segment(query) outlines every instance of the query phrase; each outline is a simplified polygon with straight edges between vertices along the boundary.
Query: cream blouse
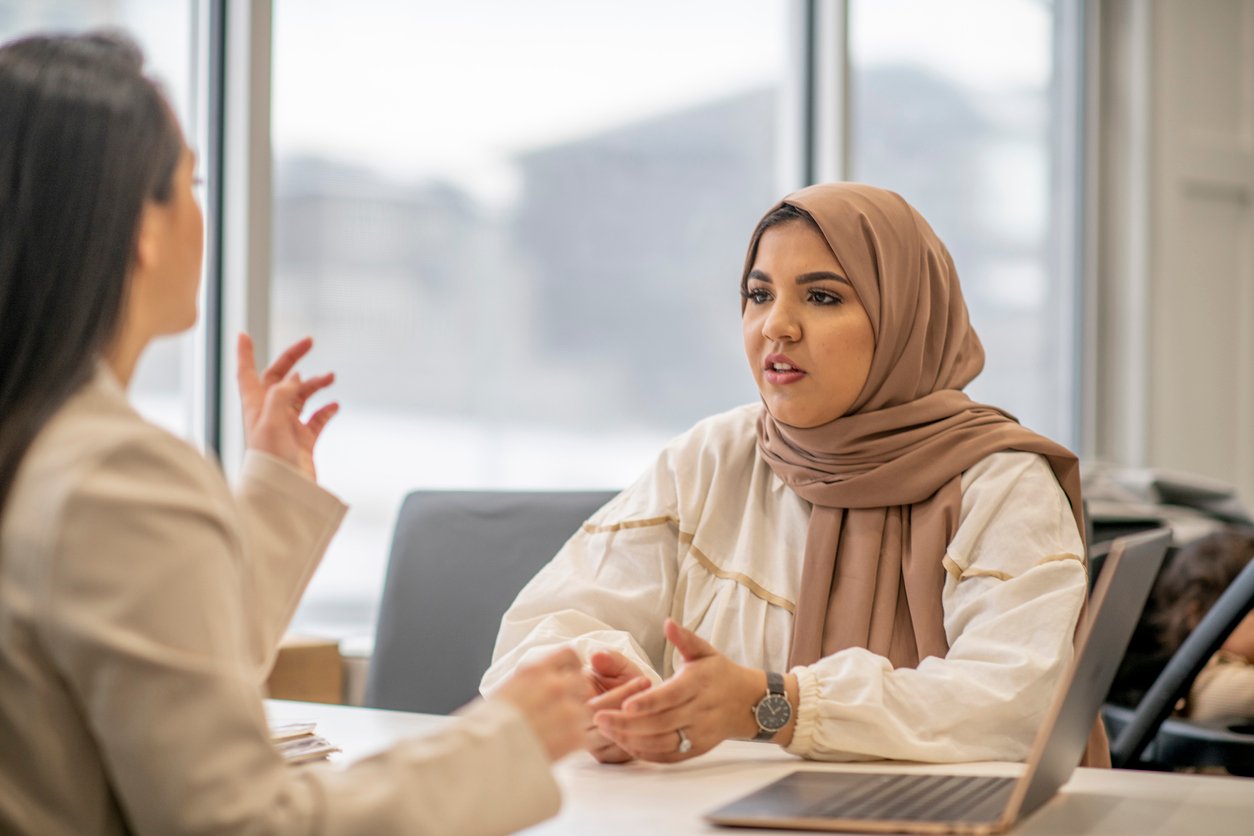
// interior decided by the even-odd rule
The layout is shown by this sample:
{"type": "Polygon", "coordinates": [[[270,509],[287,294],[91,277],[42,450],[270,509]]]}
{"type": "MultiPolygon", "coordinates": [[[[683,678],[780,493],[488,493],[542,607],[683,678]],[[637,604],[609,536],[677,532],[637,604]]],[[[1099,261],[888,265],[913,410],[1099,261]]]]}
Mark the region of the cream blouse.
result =
{"type": "Polygon", "coordinates": [[[505,703],[481,702],[434,736],[406,741],[347,767],[287,767],[270,743],[261,690],[277,645],[307,582],[346,508],[294,468],[261,453],[247,455],[238,489],[230,492],[218,469],[191,447],[147,423],[133,411],[117,381],[104,369],[67,403],[42,432],[24,458],[0,528],[0,832],[40,834],[388,834],[505,833],[553,815],[560,798],[540,743],[520,713],[505,703]]]}
{"type": "MultiPolygon", "coordinates": [[[[607,647],[623,652],[657,682],[672,675],[680,659],[661,631],[668,615],[700,635],[738,664],[779,671],[787,664],[811,506],[782,483],[757,453],[756,424],[762,405],[748,405],[705,420],[667,446],[649,471],[595,514],[523,590],[503,618],[492,663],[481,684],[487,693],[517,666],[557,645],[570,644],[584,657],[607,647]]],[[[989,456],[964,473],[959,527],[945,554],[944,624],[950,649],[945,658],[927,657],[917,668],[894,670],[887,659],[857,647],[793,669],[801,684],[797,726],[788,751],[807,758],[830,760],[885,758],[927,761],[1024,760],[1054,690],[1072,657],[1072,639],[1087,587],[1081,538],[1065,495],[1042,456],[1003,451],[989,456]]]]}

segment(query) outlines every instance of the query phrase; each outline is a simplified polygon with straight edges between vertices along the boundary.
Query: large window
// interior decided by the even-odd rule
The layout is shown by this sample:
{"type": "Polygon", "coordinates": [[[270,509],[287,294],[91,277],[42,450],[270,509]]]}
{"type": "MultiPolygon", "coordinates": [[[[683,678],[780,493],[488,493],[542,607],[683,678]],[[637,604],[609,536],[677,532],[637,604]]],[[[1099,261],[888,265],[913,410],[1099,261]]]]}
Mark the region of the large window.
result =
{"type": "MultiPolygon", "coordinates": [[[[396,511],[406,491],[426,487],[619,487],[634,479],[666,440],[708,414],[757,398],[740,346],[737,282],[752,223],[794,182],[780,172],[840,168],[837,137],[844,137],[844,176],[899,190],[929,218],[953,253],[989,363],[971,394],[1007,408],[1045,434],[1074,444],[1077,403],[1077,99],[1065,56],[1077,52],[1076,0],[849,0],[847,27],[825,15],[832,7],[800,0],[657,0],[415,1],[273,0],[272,40],[252,55],[257,67],[272,67],[273,270],[236,270],[223,284],[250,299],[269,298],[271,350],[309,333],[318,341],[306,370],[335,369],[342,410],[320,443],[320,479],[353,506],[298,614],[296,628],[342,636],[371,633],[396,511]]],[[[187,126],[198,84],[197,20],[219,7],[208,0],[0,0],[0,38],[36,30],[122,25],[141,41],[187,126]]],[[[144,413],[186,435],[205,375],[186,336],[151,349],[131,390],[144,413]]],[[[265,90],[264,81],[227,88],[233,97],[265,90]]],[[[228,100],[226,113],[249,114],[251,102],[228,100]]],[[[265,130],[253,131],[252,153],[264,155],[265,130]]]]}
{"type": "MultiPolygon", "coordinates": [[[[146,55],[149,72],[160,80],[193,146],[197,141],[194,119],[195,74],[197,66],[195,0],[58,0],[54,3],[25,0],[0,0],[0,43],[30,33],[77,32],[97,28],[122,28],[139,42],[146,55]]],[[[195,338],[192,331],[179,336],[156,341],[145,354],[129,387],[132,400],[144,415],[177,434],[194,441],[193,407],[197,400],[194,388],[203,378],[193,366],[195,338]]]]}
{"type": "Polygon", "coordinates": [[[321,441],[320,477],[354,506],[298,614],[297,627],[338,633],[369,632],[379,594],[393,521],[404,493],[416,487],[621,487],[637,476],[667,439],[707,415],[757,397],[740,345],[738,281],[748,236],[756,220],[778,196],[777,134],[786,61],[788,8],[784,2],[579,2],[353,3],[278,0],[274,23],[273,136],[275,155],[272,347],[312,334],[318,342],[310,369],[334,368],[343,409],[321,441]]]}
{"type": "Polygon", "coordinates": [[[950,248],[974,323],[987,351],[986,369],[971,388],[972,396],[1011,410],[1027,425],[1065,443],[1075,443],[1078,310],[1074,302],[1079,281],[1071,226],[1080,223],[1072,201],[1080,185],[1069,153],[1080,138],[1068,130],[1080,105],[1056,59],[1079,35],[1058,22],[1061,5],[1044,0],[854,0],[850,4],[850,177],[899,191],[921,211],[950,248]]]}

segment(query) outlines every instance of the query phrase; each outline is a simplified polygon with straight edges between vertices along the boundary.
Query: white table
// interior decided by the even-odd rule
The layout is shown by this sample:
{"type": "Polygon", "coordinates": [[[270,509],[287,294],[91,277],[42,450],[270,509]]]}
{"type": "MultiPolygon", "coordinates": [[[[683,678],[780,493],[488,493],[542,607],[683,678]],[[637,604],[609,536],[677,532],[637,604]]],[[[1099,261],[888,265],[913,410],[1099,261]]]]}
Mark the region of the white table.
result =
{"type": "MultiPolygon", "coordinates": [[[[784,832],[717,828],[702,821],[701,814],[799,768],[840,770],[945,771],[966,774],[1017,774],[1022,765],[990,763],[937,766],[914,764],[821,764],[795,759],[776,747],[744,742],[728,742],[702,757],[678,765],[666,766],[639,763],[622,766],[603,766],[584,754],[571,755],[556,768],[564,799],[560,816],[526,832],[534,834],[683,834],[704,833],[739,834],[784,832]]],[[[1116,770],[1078,769],[1058,795],[1014,829],[1015,834],[1138,836],[1156,834],[1249,836],[1254,833],[1254,780],[1222,776],[1165,774],[1116,770]]],[[[451,720],[445,717],[320,704],[268,701],[270,715],[277,720],[311,719],[318,722],[318,732],[345,750],[333,760],[344,762],[375,752],[404,737],[427,734],[451,720]]]]}

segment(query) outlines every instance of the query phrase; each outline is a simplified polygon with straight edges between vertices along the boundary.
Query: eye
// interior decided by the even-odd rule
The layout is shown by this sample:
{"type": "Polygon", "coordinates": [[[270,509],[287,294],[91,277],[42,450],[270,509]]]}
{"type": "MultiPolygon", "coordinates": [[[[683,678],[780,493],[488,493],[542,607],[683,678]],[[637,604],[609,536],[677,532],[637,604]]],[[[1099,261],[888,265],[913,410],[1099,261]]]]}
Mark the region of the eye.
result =
{"type": "Polygon", "coordinates": [[[815,288],[810,290],[808,294],[808,300],[819,305],[838,305],[843,303],[843,298],[837,294],[824,290],[815,288]]]}
{"type": "Polygon", "coordinates": [[[762,288],[753,288],[746,290],[742,290],[741,294],[744,299],[753,304],[758,305],[763,304],[770,300],[770,293],[766,290],[762,288]]]}

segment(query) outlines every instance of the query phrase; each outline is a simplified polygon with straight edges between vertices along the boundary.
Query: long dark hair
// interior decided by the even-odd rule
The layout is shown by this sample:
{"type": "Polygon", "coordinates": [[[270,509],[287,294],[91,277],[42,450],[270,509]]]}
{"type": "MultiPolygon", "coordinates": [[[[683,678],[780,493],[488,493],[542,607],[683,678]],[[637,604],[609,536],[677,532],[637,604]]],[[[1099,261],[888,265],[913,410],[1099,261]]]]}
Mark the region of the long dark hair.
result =
{"type": "Polygon", "coordinates": [[[26,37],[0,47],[0,511],[1,515],[23,456],[46,421],[93,373],[96,361],[117,331],[124,305],[141,212],[147,200],[168,201],[182,146],[179,130],[159,87],[143,74],[143,53],[121,33],[97,32],[83,35],[26,37]]]}
{"type": "Polygon", "coordinates": [[[1181,548],[1157,579],[1152,594],[1154,605],[1152,623],[1157,628],[1160,642],[1167,652],[1174,652],[1183,642],[1236,577],[1254,557],[1254,529],[1233,528],[1210,534],[1181,548]]]}

